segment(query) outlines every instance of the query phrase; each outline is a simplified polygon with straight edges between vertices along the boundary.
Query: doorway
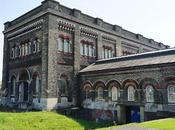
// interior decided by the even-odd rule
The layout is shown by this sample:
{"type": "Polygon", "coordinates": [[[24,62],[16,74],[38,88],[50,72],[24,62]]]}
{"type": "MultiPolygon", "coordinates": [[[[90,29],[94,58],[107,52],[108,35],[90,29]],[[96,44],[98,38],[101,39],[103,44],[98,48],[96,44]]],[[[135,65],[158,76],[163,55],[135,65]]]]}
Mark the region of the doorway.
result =
{"type": "Polygon", "coordinates": [[[138,106],[126,106],[126,123],[139,122],[140,122],[140,107],[138,106]]]}

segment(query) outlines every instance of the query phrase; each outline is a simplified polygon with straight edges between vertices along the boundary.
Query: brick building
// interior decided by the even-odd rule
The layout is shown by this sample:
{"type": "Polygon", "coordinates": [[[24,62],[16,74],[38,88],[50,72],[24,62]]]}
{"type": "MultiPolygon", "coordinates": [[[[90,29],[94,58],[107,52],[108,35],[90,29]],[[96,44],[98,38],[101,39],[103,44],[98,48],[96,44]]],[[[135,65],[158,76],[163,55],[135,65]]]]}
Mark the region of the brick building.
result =
{"type": "Polygon", "coordinates": [[[48,110],[60,107],[76,106],[79,99],[79,82],[77,82],[77,73],[81,70],[97,60],[115,57],[119,57],[123,55],[127,55],[152,51],[166,49],[170,47],[163,44],[147,38],[141,35],[130,32],[117,25],[113,25],[106,22],[99,18],[95,18],[87,15],[76,9],[71,9],[60,4],[60,3],[53,0],[46,0],[41,3],[41,5],[28,12],[12,21],[5,23],[4,36],[4,48],[3,71],[2,87],[3,97],[3,104],[13,107],[44,109],[48,110]]]}
{"type": "Polygon", "coordinates": [[[175,115],[175,56],[175,49],[166,49],[168,50],[150,52],[146,53],[138,54],[127,56],[117,57],[112,59],[100,60],[89,66],[79,72],[79,77],[81,93],[81,103],[87,114],[89,115],[85,117],[91,119],[107,120],[111,120],[116,119],[120,123],[137,122],[168,117],[175,115]]]}

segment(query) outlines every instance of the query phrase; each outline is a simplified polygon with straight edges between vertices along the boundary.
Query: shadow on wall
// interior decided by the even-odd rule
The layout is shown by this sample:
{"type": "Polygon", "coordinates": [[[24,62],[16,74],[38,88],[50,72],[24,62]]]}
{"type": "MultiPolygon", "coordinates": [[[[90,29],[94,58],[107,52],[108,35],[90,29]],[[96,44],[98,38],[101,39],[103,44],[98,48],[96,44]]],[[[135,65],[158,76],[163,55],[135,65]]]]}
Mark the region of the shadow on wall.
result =
{"type": "MultiPolygon", "coordinates": [[[[79,108],[76,109],[68,108],[67,109],[57,110],[58,113],[66,116],[70,118],[71,118],[82,126],[83,126],[85,130],[94,129],[102,128],[104,127],[108,127],[112,125],[115,125],[113,121],[112,120],[104,121],[102,121],[99,117],[98,123],[97,121],[94,117],[93,115],[94,115],[96,111],[93,112],[85,109],[79,108]],[[92,119],[93,118],[95,119],[92,119]]],[[[104,112],[107,114],[111,115],[111,113],[109,112],[104,112]]],[[[97,112],[101,115],[101,113],[104,111],[99,111],[101,112],[97,112]]],[[[97,115],[97,116],[101,117],[98,115],[97,115]]]]}

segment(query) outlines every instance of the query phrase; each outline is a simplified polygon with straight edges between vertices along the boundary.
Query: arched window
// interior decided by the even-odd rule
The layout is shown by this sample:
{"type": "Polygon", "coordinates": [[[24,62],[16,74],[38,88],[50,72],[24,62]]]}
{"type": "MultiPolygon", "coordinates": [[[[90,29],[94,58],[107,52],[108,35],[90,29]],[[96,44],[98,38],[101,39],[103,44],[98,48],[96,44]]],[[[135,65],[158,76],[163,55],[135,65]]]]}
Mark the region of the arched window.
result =
{"type": "Polygon", "coordinates": [[[36,53],[37,51],[37,41],[35,39],[33,42],[33,53],[36,53]]]}
{"type": "Polygon", "coordinates": [[[80,54],[83,55],[84,55],[84,44],[82,42],[80,45],[80,54]]]}
{"type": "Polygon", "coordinates": [[[151,85],[147,85],[149,86],[146,86],[146,101],[149,102],[154,102],[154,90],[152,86],[151,85]]]}
{"type": "Polygon", "coordinates": [[[28,45],[28,53],[30,56],[31,52],[31,42],[29,42],[28,45]]]}
{"type": "Polygon", "coordinates": [[[67,75],[63,73],[63,75],[62,73],[58,81],[58,95],[63,96],[68,96],[68,90],[70,81],[68,80],[68,76],[67,75]]]}
{"type": "Polygon", "coordinates": [[[19,47],[19,58],[22,54],[22,48],[20,44],[19,47]]]}
{"type": "Polygon", "coordinates": [[[114,86],[113,86],[111,90],[112,96],[112,101],[117,101],[118,99],[118,88],[114,86]]]}
{"type": "Polygon", "coordinates": [[[64,52],[68,53],[69,51],[69,44],[68,39],[64,39],[64,52]]]}
{"type": "Polygon", "coordinates": [[[86,86],[88,87],[85,87],[85,97],[86,99],[90,98],[90,86],[86,86]]]}
{"type": "Polygon", "coordinates": [[[25,55],[28,55],[28,43],[26,43],[25,46],[25,55]]]}
{"type": "Polygon", "coordinates": [[[40,80],[38,75],[35,75],[33,78],[33,95],[34,97],[38,97],[40,90],[40,80]]]}
{"type": "Polygon", "coordinates": [[[59,37],[57,40],[57,48],[59,51],[63,51],[64,46],[63,48],[64,45],[63,42],[63,38],[59,37]]]}
{"type": "Polygon", "coordinates": [[[11,79],[11,86],[10,91],[10,95],[15,95],[15,91],[16,83],[16,78],[13,76],[11,79]]]}
{"type": "Polygon", "coordinates": [[[168,88],[168,102],[171,103],[175,103],[175,85],[169,85],[168,88]]]}
{"type": "Polygon", "coordinates": [[[98,96],[97,94],[98,98],[99,99],[103,99],[103,88],[102,87],[98,87],[97,92],[98,96]]]}
{"type": "Polygon", "coordinates": [[[135,100],[134,96],[135,98],[135,90],[133,86],[129,86],[128,89],[127,93],[128,91],[128,101],[134,101],[135,100]]]}
{"type": "Polygon", "coordinates": [[[22,44],[22,56],[26,55],[25,54],[25,46],[26,45],[22,44]]]}
{"type": "Polygon", "coordinates": [[[11,58],[15,58],[15,48],[13,46],[11,53],[11,58]]]}
{"type": "Polygon", "coordinates": [[[37,52],[40,52],[41,43],[40,39],[37,39],[37,52]]]}

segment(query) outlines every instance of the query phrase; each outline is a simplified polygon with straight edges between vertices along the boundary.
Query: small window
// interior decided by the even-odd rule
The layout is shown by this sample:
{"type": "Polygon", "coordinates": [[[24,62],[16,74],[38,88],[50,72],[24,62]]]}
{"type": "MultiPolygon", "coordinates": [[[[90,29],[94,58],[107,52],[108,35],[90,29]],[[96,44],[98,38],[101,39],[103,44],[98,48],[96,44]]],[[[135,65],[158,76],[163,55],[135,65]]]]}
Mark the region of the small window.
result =
{"type": "Polygon", "coordinates": [[[84,44],[84,55],[87,56],[88,54],[88,48],[87,44],[84,44]]]}
{"type": "Polygon", "coordinates": [[[86,99],[90,98],[90,87],[89,86],[85,88],[85,97],[86,99]]]}
{"type": "Polygon", "coordinates": [[[134,101],[135,100],[134,96],[135,98],[135,90],[133,86],[129,86],[128,89],[128,101],[134,101]]]}
{"type": "Polygon", "coordinates": [[[173,85],[169,85],[168,88],[168,102],[171,103],[175,103],[175,86],[173,85]]]}
{"type": "Polygon", "coordinates": [[[22,56],[26,55],[25,54],[25,47],[23,43],[22,48],[22,56]]]}
{"type": "Polygon", "coordinates": [[[13,46],[11,53],[11,57],[14,58],[15,58],[15,48],[13,46]]]}
{"type": "Polygon", "coordinates": [[[25,47],[25,55],[28,55],[28,44],[26,42],[25,47]]]}
{"type": "Polygon", "coordinates": [[[89,56],[92,57],[92,45],[87,46],[89,47],[89,56]]]}
{"type": "Polygon", "coordinates": [[[59,37],[57,40],[57,48],[59,51],[63,51],[63,47],[64,47],[63,43],[63,39],[59,37]]]}
{"type": "Polygon", "coordinates": [[[103,99],[103,88],[101,87],[100,86],[97,90],[98,96],[97,94],[98,98],[99,99],[103,99]]]}
{"type": "Polygon", "coordinates": [[[146,101],[149,102],[154,102],[154,90],[152,86],[151,85],[147,85],[149,86],[146,86],[146,101]]]}
{"type": "Polygon", "coordinates": [[[36,40],[34,40],[33,45],[33,53],[36,53],[37,51],[37,45],[36,40]]]}
{"type": "Polygon", "coordinates": [[[37,39],[37,52],[40,52],[41,43],[40,39],[37,39]]]}
{"type": "Polygon", "coordinates": [[[111,90],[112,96],[112,101],[117,101],[118,99],[118,91],[117,87],[113,86],[111,90]]]}
{"type": "Polygon", "coordinates": [[[80,45],[80,54],[83,55],[84,55],[84,48],[82,42],[80,45]]]}
{"type": "Polygon", "coordinates": [[[64,52],[68,53],[69,51],[69,43],[67,39],[64,39],[64,52]]]}
{"type": "Polygon", "coordinates": [[[29,42],[28,45],[28,53],[30,56],[31,52],[31,42],[29,42]]]}
{"type": "Polygon", "coordinates": [[[69,40],[69,51],[68,49],[69,53],[72,53],[73,45],[72,46],[72,42],[73,41],[69,40]]]}

